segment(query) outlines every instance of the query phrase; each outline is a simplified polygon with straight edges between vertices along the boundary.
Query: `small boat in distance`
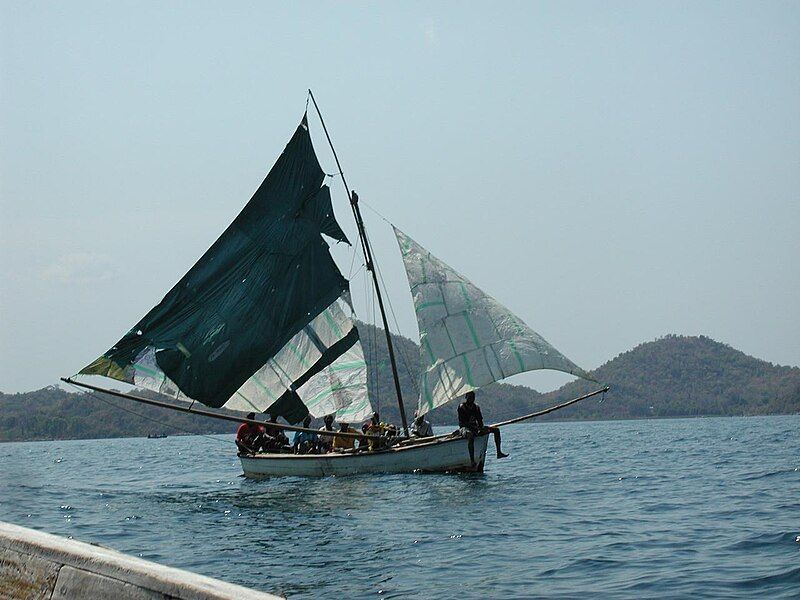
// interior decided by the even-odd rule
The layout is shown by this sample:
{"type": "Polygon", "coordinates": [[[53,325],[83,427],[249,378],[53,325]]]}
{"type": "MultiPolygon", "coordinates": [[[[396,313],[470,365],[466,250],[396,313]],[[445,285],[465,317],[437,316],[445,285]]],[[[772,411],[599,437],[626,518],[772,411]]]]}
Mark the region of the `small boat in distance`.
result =
{"type": "MultiPolygon", "coordinates": [[[[169,403],[113,391],[67,377],[64,382],[146,403],[223,419],[264,424],[265,420],[245,418],[250,411],[283,418],[290,424],[270,423],[271,428],[314,432],[294,425],[309,415],[318,419],[332,413],[339,422],[364,422],[373,412],[368,389],[366,364],[350,298],[350,285],[331,256],[328,239],[353,246],[335,218],[330,192],[312,144],[307,112],[280,157],[246,206],[210,248],[153,309],[104,354],[81,370],[79,376],[103,376],[169,396],[169,403]],[[198,403],[225,412],[195,408],[198,403]]],[[[525,371],[548,368],[596,381],[512,313],[405,233],[394,227],[418,321],[422,370],[416,411],[421,415],[491,383],[525,371]]],[[[473,464],[466,439],[458,433],[417,439],[410,437],[393,345],[373,254],[356,193],[350,191],[313,94],[309,91],[348,196],[358,234],[353,253],[360,249],[381,315],[404,435],[380,439],[375,450],[360,450],[323,454],[239,453],[245,477],[293,475],[315,476],[369,473],[483,471],[489,433],[482,431],[475,437],[473,464]]],[[[604,388],[545,410],[493,425],[499,427],[551,412],[608,390],[604,388]]],[[[336,432],[340,436],[366,439],[374,436],[336,432]]]]}
{"type": "Polygon", "coordinates": [[[148,439],[159,439],[168,437],[168,435],[163,433],[149,433],[147,436],[148,439]]]}

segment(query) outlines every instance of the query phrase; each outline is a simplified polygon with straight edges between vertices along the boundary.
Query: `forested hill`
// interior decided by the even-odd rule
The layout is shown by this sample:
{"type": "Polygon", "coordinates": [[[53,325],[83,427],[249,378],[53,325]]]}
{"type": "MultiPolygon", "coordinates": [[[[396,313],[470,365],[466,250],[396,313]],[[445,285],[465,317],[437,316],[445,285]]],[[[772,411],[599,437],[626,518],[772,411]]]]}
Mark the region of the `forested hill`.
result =
{"type": "MultiPolygon", "coordinates": [[[[566,409],[572,419],[604,419],[658,417],[765,415],[800,413],[800,368],[775,365],[752,357],[707,337],[670,335],[651,342],[644,343],[606,363],[593,372],[597,379],[613,386],[602,405],[592,400],[566,409]]],[[[547,403],[553,403],[580,395],[591,389],[592,385],[586,382],[574,381],[547,395],[547,403]]]]}
{"type": "MultiPolygon", "coordinates": [[[[151,433],[173,435],[177,433],[234,433],[237,425],[231,422],[195,416],[142,404],[101,394],[70,393],[54,385],[40,390],[19,394],[0,394],[0,441],[18,441],[60,439],[81,439],[119,437],[143,437],[151,433]]],[[[141,392],[152,397],[153,393],[141,392]]]]}
{"type": "MultiPolygon", "coordinates": [[[[546,417],[553,419],[607,419],[712,415],[732,416],[800,413],[800,368],[779,366],[754,358],[709,338],[671,335],[641,345],[612,359],[593,372],[595,377],[612,388],[603,402],[593,398],[546,417]]],[[[21,394],[0,394],[0,441],[136,436],[152,433],[218,433],[235,431],[234,423],[192,416],[112,398],[102,401],[90,395],[67,392],[55,386],[21,394]],[[145,415],[148,420],[121,410],[117,406],[145,415]]],[[[498,421],[528,413],[580,395],[598,387],[588,382],[574,381],[551,393],[541,394],[525,387],[497,384],[484,388],[478,397],[487,421],[498,421]]],[[[369,369],[370,395],[383,417],[398,424],[399,419],[383,330],[359,323],[369,369]]],[[[419,370],[418,348],[411,340],[397,337],[396,346],[407,410],[411,419],[417,396],[415,377],[419,370]]],[[[430,416],[434,424],[452,424],[455,420],[455,402],[433,411],[430,416]]]]}
{"type": "MultiPolygon", "coordinates": [[[[775,365],[752,357],[707,337],[670,335],[644,343],[618,356],[590,373],[599,381],[612,387],[604,399],[592,398],[545,417],[551,419],[622,419],[627,418],[787,414],[800,412],[800,368],[775,365]]],[[[550,393],[542,394],[525,387],[502,384],[487,385],[478,396],[485,418],[496,422],[531,412],[581,395],[600,387],[590,382],[576,380],[550,393]]],[[[377,388],[373,385],[373,397],[379,397],[384,414],[398,420],[393,385],[385,350],[385,338],[381,329],[359,324],[371,371],[371,381],[378,380],[377,388]]],[[[408,411],[412,412],[418,395],[407,368],[415,371],[420,368],[417,345],[405,338],[392,338],[397,340],[401,376],[408,411]]],[[[445,405],[431,413],[431,421],[441,424],[454,423],[456,406],[445,405]]]]}

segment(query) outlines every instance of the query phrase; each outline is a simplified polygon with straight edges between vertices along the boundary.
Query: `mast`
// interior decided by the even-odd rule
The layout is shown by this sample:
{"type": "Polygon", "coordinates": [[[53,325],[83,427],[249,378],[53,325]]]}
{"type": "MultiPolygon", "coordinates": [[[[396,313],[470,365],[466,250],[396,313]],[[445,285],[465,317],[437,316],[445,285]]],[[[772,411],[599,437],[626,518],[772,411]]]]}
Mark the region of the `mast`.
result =
{"type": "Polygon", "coordinates": [[[366,268],[371,272],[387,341],[387,345],[396,391],[401,419],[404,431],[406,437],[410,437],[406,415],[404,407],[396,362],[391,335],[376,272],[372,258],[372,254],[358,203],[358,196],[354,190],[351,195],[351,204],[361,236],[366,262],[366,268]]]}
{"type": "Polygon", "coordinates": [[[373,259],[371,249],[358,203],[358,196],[355,191],[351,192],[346,180],[343,170],[317,103],[310,88],[308,92],[318,115],[328,142],[331,149],[351,206],[356,223],[366,263],[366,269],[371,272],[380,311],[387,341],[387,347],[393,376],[400,414],[405,436],[410,437],[404,405],[391,335],[373,259]]]}

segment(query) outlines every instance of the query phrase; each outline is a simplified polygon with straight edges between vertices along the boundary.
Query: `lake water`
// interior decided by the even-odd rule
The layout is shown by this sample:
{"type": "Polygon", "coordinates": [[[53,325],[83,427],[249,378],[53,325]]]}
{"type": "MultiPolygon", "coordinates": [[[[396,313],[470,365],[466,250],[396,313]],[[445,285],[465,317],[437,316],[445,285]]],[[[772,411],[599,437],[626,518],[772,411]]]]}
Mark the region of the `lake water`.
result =
{"type": "Polygon", "coordinates": [[[800,598],[800,416],[517,425],[504,430],[504,443],[512,457],[498,462],[489,457],[484,475],[400,475],[251,481],[243,478],[230,436],[102,440],[0,444],[0,520],[99,543],[137,556],[293,598],[328,597],[380,598],[591,597],[617,598],[738,597],[800,598]]]}

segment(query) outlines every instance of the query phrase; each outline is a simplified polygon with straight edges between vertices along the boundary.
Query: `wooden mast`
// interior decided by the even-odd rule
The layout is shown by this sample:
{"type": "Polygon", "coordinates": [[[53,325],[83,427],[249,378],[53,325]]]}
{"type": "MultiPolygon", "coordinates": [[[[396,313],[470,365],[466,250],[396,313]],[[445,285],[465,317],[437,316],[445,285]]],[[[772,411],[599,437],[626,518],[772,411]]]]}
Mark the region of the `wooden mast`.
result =
{"type": "Polygon", "coordinates": [[[371,272],[379,307],[386,336],[389,358],[395,385],[395,389],[403,428],[406,437],[410,437],[407,419],[405,411],[393,345],[378,279],[367,234],[358,203],[358,196],[355,191],[351,192],[347,182],[339,160],[318,105],[310,88],[308,92],[321,123],[328,142],[331,149],[351,206],[357,226],[366,264],[366,269],[371,272]]]}

